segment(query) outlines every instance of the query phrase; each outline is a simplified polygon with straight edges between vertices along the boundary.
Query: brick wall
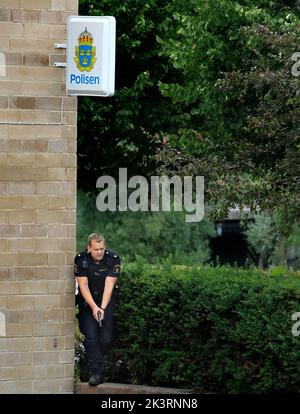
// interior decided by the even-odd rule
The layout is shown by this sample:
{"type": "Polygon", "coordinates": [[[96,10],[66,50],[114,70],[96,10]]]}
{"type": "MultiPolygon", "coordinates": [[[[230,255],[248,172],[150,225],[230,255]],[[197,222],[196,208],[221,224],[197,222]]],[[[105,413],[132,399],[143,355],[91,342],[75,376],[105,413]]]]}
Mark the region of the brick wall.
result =
{"type": "Polygon", "coordinates": [[[74,282],[72,274],[72,264],[75,251],[76,221],[76,133],[77,99],[65,95],[65,69],[52,67],[55,61],[65,61],[65,50],[54,49],[54,43],[62,43],[66,38],[66,21],[69,14],[77,14],[78,0],[0,0],[0,313],[0,393],[72,393],[74,388],[73,372],[74,364],[74,282]]]}

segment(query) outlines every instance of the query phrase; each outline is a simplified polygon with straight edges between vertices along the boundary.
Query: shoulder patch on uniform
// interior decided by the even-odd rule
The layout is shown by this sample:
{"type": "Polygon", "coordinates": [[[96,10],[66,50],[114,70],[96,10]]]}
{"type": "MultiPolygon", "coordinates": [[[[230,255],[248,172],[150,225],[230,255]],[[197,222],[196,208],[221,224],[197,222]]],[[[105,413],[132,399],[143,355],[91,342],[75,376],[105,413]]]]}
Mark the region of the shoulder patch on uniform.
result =
{"type": "Polygon", "coordinates": [[[112,250],[108,249],[107,251],[106,249],[106,254],[115,259],[118,257],[118,253],[117,255],[116,252],[112,250]]]}

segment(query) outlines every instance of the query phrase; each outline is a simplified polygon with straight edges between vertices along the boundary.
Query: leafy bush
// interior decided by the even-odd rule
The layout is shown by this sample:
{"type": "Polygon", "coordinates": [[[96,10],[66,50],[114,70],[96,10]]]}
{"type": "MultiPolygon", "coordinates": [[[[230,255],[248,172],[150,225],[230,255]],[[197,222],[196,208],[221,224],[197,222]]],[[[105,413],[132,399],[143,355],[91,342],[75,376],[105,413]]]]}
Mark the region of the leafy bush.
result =
{"type": "Polygon", "coordinates": [[[248,393],[259,393],[282,392],[300,390],[300,361],[299,338],[292,335],[292,314],[300,309],[300,282],[299,275],[289,273],[274,275],[252,268],[245,270],[228,267],[203,267],[171,266],[166,263],[160,266],[144,264],[142,260],[138,261],[127,266],[120,280],[120,293],[118,310],[119,328],[119,337],[118,342],[109,357],[108,372],[108,380],[113,381],[165,386],[193,388],[199,392],[248,393]]]}

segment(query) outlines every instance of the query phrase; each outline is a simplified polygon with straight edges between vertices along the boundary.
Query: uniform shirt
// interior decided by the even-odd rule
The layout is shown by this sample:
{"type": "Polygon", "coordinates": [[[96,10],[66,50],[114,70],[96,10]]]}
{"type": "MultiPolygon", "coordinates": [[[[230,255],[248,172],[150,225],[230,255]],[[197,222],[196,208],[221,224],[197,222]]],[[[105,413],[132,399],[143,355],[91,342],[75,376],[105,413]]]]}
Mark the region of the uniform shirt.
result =
{"type": "Polygon", "coordinates": [[[105,280],[107,276],[117,277],[120,275],[121,267],[121,263],[120,258],[115,251],[109,249],[105,249],[104,255],[101,261],[96,264],[90,253],[86,251],[76,255],[74,261],[74,273],[75,277],[88,277],[88,285],[91,293],[97,292],[102,297],[103,292],[104,290],[105,280]]]}

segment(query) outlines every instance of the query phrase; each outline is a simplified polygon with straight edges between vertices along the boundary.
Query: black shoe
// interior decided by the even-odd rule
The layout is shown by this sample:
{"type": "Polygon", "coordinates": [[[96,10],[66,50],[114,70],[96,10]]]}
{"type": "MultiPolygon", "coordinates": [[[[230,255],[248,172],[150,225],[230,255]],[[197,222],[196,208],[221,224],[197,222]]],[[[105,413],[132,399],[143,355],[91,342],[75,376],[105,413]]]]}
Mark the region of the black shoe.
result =
{"type": "Polygon", "coordinates": [[[89,372],[89,368],[87,359],[86,358],[82,358],[80,361],[80,382],[88,382],[90,376],[89,372]]]}
{"type": "Polygon", "coordinates": [[[99,374],[91,374],[90,378],[89,379],[89,385],[91,386],[95,386],[99,384],[103,383],[103,375],[99,374]]]}

